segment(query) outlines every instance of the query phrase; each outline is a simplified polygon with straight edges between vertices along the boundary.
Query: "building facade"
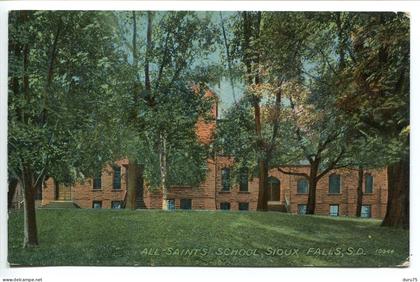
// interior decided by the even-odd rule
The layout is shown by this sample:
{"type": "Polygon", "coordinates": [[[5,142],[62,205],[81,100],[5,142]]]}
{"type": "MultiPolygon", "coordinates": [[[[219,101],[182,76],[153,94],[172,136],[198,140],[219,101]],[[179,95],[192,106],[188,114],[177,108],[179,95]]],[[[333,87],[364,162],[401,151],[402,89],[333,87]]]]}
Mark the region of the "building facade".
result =
{"type": "MultiPolygon", "coordinates": [[[[206,178],[198,187],[182,186],[173,186],[168,188],[168,209],[217,210],[227,210],[236,211],[246,210],[255,211],[257,206],[259,178],[253,177],[247,170],[242,170],[234,176],[232,172],[233,159],[225,156],[216,156],[207,160],[207,167],[206,178]]],[[[37,193],[37,206],[46,207],[53,207],[56,203],[76,205],[81,208],[121,208],[125,206],[128,184],[128,159],[116,161],[113,165],[106,166],[98,177],[68,186],[56,183],[50,177],[44,184],[41,191],[37,193]]],[[[319,180],[316,192],[316,205],[315,214],[337,216],[356,216],[358,171],[354,169],[347,168],[330,171],[319,180]]],[[[297,214],[305,214],[308,197],[308,182],[304,177],[282,173],[276,168],[269,170],[269,175],[267,191],[267,204],[269,210],[287,212],[297,214]]],[[[366,170],[363,181],[363,192],[362,217],[382,218],[385,216],[387,201],[387,177],[386,168],[374,170],[366,170]]],[[[162,196],[160,191],[151,189],[141,181],[136,187],[137,209],[162,209],[162,196]]],[[[198,141],[209,145],[213,140],[216,126],[217,104],[211,109],[214,121],[208,122],[199,119],[196,126],[198,141]]],[[[281,169],[288,172],[309,173],[309,166],[302,165],[298,166],[286,166],[281,169]]],[[[14,207],[20,207],[22,202],[21,192],[18,188],[15,196],[14,207]]],[[[214,95],[211,91],[204,95],[214,95]]]]}
{"type": "MultiPolygon", "coordinates": [[[[246,171],[240,172],[239,181],[233,181],[231,174],[232,160],[226,157],[218,157],[208,161],[207,177],[199,187],[179,186],[170,187],[168,193],[168,205],[170,209],[217,210],[256,210],[258,193],[258,178],[250,179],[246,171]]],[[[55,185],[52,180],[48,180],[43,188],[41,207],[55,201],[71,201],[82,208],[119,208],[123,207],[127,189],[127,160],[117,161],[113,167],[109,166],[104,169],[100,179],[89,179],[82,183],[78,183],[72,186],[55,185]]],[[[332,171],[320,179],[317,188],[315,214],[337,216],[356,216],[358,171],[353,169],[339,169],[332,171]]],[[[276,169],[272,169],[269,173],[269,183],[267,193],[268,209],[299,214],[305,214],[308,195],[308,181],[304,178],[283,173],[276,169]]],[[[365,171],[363,186],[362,217],[383,218],[386,212],[387,196],[387,177],[385,169],[365,171]]],[[[137,190],[138,208],[155,209],[160,209],[162,204],[162,196],[160,191],[155,191],[146,186],[137,190]]],[[[309,166],[289,166],[282,169],[297,172],[309,172],[309,166]]]]}
{"type": "MultiPolygon", "coordinates": [[[[168,189],[168,208],[173,209],[216,210],[256,210],[258,194],[258,178],[252,176],[246,171],[241,171],[234,182],[231,169],[233,162],[231,158],[224,156],[217,156],[207,160],[207,171],[205,180],[197,187],[181,186],[173,186],[168,189]]],[[[104,168],[100,177],[70,186],[55,184],[51,178],[45,183],[42,194],[41,206],[46,206],[55,201],[71,201],[82,208],[123,208],[127,193],[128,167],[128,160],[121,160],[104,168]]],[[[318,181],[316,196],[316,214],[336,216],[356,216],[358,171],[353,169],[339,169],[331,171],[318,181]]],[[[282,173],[277,168],[269,170],[269,182],[267,193],[268,209],[273,210],[301,214],[305,214],[308,195],[308,181],[303,177],[282,173]]],[[[363,182],[363,194],[362,217],[382,218],[385,216],[387,200],[387,175],[386,168],[382,169],[365,171],[363,182]]],[[[162,196],[160,191],[156,191],[140,183],[137,188],[137,208],[154,209],[160,209],[162,205],[162,196]]],[[[199,142],[210,144],[213,140],[217,114],[217,104],[211,109],[215,121],[209,122],[200,119],[196,126],[197,135],[199,142]]],[[[309,173],[309,165],[281,167],[284,171],[309,173]]],[[[214,95],[211,91],[205,95],[214,95]]]]}

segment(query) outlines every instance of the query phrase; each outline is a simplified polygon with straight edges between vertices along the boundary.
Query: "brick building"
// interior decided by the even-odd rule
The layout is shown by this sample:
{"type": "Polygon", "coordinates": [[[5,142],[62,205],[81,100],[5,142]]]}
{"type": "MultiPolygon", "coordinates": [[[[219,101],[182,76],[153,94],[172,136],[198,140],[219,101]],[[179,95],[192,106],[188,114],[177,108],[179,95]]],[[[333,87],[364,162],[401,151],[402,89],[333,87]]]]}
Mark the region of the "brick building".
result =
{"type": "MultiPolygon", "coordinates": [[[[231,159],[224,157],[218,157],[207,161],[208,167],[206,180],[197,187],[180,186],[170,187],[168,193],[169,207],[176,209],[214,210],[218,209],[233,210],[256,210],[258,191],[258,178],[248,179],[248,175],[243,171],[239,183],[233,184],[230,174],[231,159]]],[[[52,180],[47,181],[43,191],[43,195],[41,205],[46,205],[53,201],[72,201],[82,208],[120,208],[123,204],[127,189],[127,160],[117,162],[113,167],[109,166],[102,171],[101,179],[89,179],[82,183],[78,183],[69,187],[62,185],[55,185],[52,180]]],[[[356,204],[358,172],[352,169],[337,169],[322,177],[317,186],[316,207],[315,213],[321,215],[329,215],[352,216],[356,215],[356,204]]],[[[282,173],[276,169],[272,169],[269,174],[268,205],[270,210],[280,210],[293,213],[305,213],[308,194],[308,181],[301,177],[282,173]]],[[[387,200],[386,169],[366,171],[363,186],[363,199],[362,216],[378,218],[384,218],[387,200]]],[[[160,191],[152,191],[147,187],[142,187],[138,192],[138,208],[160,209],[162,204],[160,191]]],[[[282,169],[301,172],[309,172],[309,166],[289,166],[282,169]]]]}
{"type": "MultiPolygon", "coordinates": [[[[217,156],[207,160],[207,173],[206,178],[198,187],[180,186],[170,187],[168,193],[168,208],[173,209],[216,210],[256,210],[258,191],[258,177],[251,178],[245,170],[239,173],[238,181],[233,181],[231,171],[232,159],[224,156],[217,156]]],[[[57,201],[70,201],[82,208],[119,208],[123,207],[127,192],[128,166],[128,160],[119,160],[113,165],[104,168],[100,177],[93,179],[88,179],[82,183],[78,183],[72,186],[58,185],[50,178],[45,184],[42,193],[42,199],[39,204],[45,206],[57,201]]],[[[356,210],[358,171],[353,169],[339,169],[332,171],[320,179],[317,186],[316,205],[315,213],[320,215],[345,216],[355,216],[356,210]]],[[[308,181],[302,177],[282,173],[277,169],[271,169],[269,173],[268,206],[270,210],[274,210],[301,214],[305,213],[308,194],[308,181]]],[[[366,171],[363,183],[363,197],[362,216],[367,217],[381,218],[385,216],[387,200],[387,178],[386,169],[366,171]]],[[[137,208],[160,209],[162,204],[160,191],[154,191],[142,184],[137,187],[137,208]]],[[[216,120],[212,122],[198,121],[196,128],[199,142],[211,143],[214,130],[216,126],[217,105],[211,111],[216,120]]],[[[308,165],[282,167],[285,171],[309,172],[308,165]]],[[[213,95],[210,91],[205,95],[213,95]]]]}

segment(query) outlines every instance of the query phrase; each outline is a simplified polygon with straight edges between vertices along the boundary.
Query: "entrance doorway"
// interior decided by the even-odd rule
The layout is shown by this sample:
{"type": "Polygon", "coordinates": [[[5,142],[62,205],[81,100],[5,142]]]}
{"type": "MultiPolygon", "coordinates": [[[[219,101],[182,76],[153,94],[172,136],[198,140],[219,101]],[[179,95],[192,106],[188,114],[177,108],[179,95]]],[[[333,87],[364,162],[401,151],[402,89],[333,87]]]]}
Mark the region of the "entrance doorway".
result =
{"type": "Polygon", "coordinates": [[[56,184],[56,200],[65,201],[70,201],[71,199],[71,186],[62,184],[58,184],[57,186],[56,184]]]}

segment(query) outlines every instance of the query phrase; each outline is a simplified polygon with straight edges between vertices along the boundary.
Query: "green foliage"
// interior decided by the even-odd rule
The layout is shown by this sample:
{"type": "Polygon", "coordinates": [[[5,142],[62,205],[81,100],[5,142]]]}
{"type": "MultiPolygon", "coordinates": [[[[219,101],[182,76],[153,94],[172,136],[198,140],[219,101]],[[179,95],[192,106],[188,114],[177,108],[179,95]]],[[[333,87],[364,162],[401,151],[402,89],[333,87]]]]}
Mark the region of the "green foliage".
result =
{"type": "MultiPolygon", "coordinates": [[[[257,62],[260,82],[245,92],[246,98],[229,110],[219,134],[221,140],[230,146],[228,153],[240,160],[255,159],[271,150],[272,155],[271,166],[298,163],[304,159],[310,161],[317,157],[322,160],[319,168],[325,168],[339,157],[338,166],[347,165],[369,167],[377,167],[392,163],[408,152],[409,115],[409,21],[405,14],[381,13],[319,13],[295,12],[276,13],[266,12],[261,14],[261,27],[259,31],[251,29],[249,47],[243,42],[244,20],[240,13],[231,16],[229,24],[234,35],[232,56],[236,59],[235,69],[242,68],[241,77],[245,79],[246,56],[253,62],[257,62]],[[256,150],[257,140],[252,122],[253,104],[256,100],[261,107],[262,115],[263,150],[256,150]],[[276,109],[275,96],[281,90],[281,106],[276,109]],[[276,125],[278,130],[278,136],[272,136],[276,125]]],[[[256,13],[249,13],[248,20],[253,21],[259,20],[256,13]]]]}
{"type": "Polygon", "coordinates": [[[170,185],[188,185],[197,186],[205,177],[208,153],[208,148],[198,142],[195,130],[195,125],[199,119],[209,119],[208,115],[216,100],[204,96],[204,91],[208,88],[205,84],[212,83],[218,78],[218,67],[208,58],[215,49],[217,29],[212,22],[210,13],[190,12],[155,12],[149,13],[117,12],[121,39],[119,49],[126,51],[127,62],[132,67],[132,74],[124,80],[129,84],[138,86],[138,90],[131,91],[129,111],[135,113],[135,117],[129,120],[123,125],[131,132],[126,148],[127,155],[144,167],[144,176],[152,188],[160,188],[162,181],[161,168],[166,166],[161,161],[160,156],[165,155],[168,174],[166,182],[170,185]],[[148,49],[146,32],[150,29],[151,42],[148,49]],[[150,89],[147,89],[146,80],[150,79],[150,89]],[[133,46],[133,40],[136,40],[136,46],[133,46]],[[164,151],[163,143],[167,144],[164,151]]]}
{"type": "Polygon", "coordinates": [[[163,93],[158,97],[159,101],[154,107],[141,113],[142,120],[145,126],[139,134],[140,137],[137,150],[139,150],[138,160],[144,165],[145,171],[145,177],[152,187],[156,188],[160,187],[161,180],[160,171],[159,155],[161,143],[161,137],[164,137],[167,143],[168,181],[168,185],[186,185],[197,186],[204,179],[207,168],[208,148],[204,144],[200,144],[197,138],[195,127],[199,118],[204,119],[214,102],[214,99],[205,97],[200,93],[195,93],[189,88],[182,89],[182,84],[181,86],[170,93],[163,93]]]}
{"type": "Polygon", "coordinates": [[[241,168],[246,167],[251,171],[256,172],[258,156],[258,150],[256,150],[256,145],[255,124],[253,119],[251,103],[245,96],[235,105],[226,112],[223,119],[218,121],[214,146],[215,153],[221,155],[230,156],[235,159],[233,166],[234,170],[233,175],[237,175],[241,168]]]}
{"type": "Polygon", "coordinates": [[[122,84],[120,78],[124,76],[124,69],[122,65],[121,54],[114,50],[115,36],[113,27],[109,24],[114,20],[111,15],[100,12],[83,12],[18,11],[10,13],[9,88],[9,129],[8,133],[9,155],[9,171],[11,175],[20,176],[21,165],[30,165],[37,175],[45,174],[59,181],[71,181],[95,174],[95,170],[119,155],[118,144],[123,139],[117,129],[125,116],[124,104],[124,91],[127,87],[122,84]],[[25,63],[25,51],[27,58],[25,63]]]}
{"type": "Polygon", "coordinates": [[[388,163],[392,163],[398,160],[403,156],[408,154],[409,146],[409,92],[410,87],[409,76],[410,72],[409,25],[409,17],[403,13],[367,13],[365,14],[351,14],[351,27],[349,34],[348,52],[352,59],[343,71],[341,81],[345,82],[340,86],[342,90],[339,96],[338,105],[347,119],[354,124],[356,128],[372,139],[377,138],[379,143],[383,143],[388,163]]]}

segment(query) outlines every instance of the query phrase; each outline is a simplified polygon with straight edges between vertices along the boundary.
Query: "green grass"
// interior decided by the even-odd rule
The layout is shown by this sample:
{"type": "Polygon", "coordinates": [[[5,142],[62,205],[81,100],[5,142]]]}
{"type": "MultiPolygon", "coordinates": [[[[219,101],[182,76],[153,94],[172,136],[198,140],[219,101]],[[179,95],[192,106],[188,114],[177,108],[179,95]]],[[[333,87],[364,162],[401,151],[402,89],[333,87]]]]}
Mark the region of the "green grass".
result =
{"type": "Polygon", "coordinates": [[[361,267],[398,266],[407,259],[409,251],[408,245],[409,237],[408,231],[380,227],[380,221],[348,218],[336,218],[317,216],[301,216],[271,212],[246,212],[180,211],[173,212],[149,211],[65,209],[53,210],[39,209],[37,213],[37,219],[40,245],[36,248],[22,249],[23,231],[23,214],[19,212],[9,213],[9,261],[12,265],[55,266],[61,265],[118,266],[295,266],[354,266],[361,267]],[[270,249],[279,249],[288,250],[287,254],[280,251],[273,256],[270,249]],[[290,255],[289,249],[299,249],[297,254],[290,255]],[[246,250],[249,255],[243,254],[246,250]]]}

